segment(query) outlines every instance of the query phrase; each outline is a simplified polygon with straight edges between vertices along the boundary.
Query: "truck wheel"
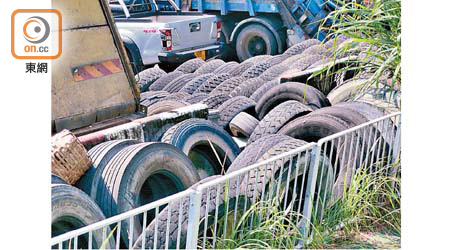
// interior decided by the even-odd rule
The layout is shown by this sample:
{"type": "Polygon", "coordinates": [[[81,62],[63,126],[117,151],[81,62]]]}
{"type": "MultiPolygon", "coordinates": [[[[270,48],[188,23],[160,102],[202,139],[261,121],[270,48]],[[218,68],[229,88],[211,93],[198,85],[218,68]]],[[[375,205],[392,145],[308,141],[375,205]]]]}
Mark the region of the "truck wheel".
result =
{"type": "Polygon", "coordinates": [[[217,93],[213,95],[210,95],[205,99],[201,101],[202,103],[207,105],[209,109],[215,109],[225,102],[226,101],[232,97],[227,94],[221,93],[217,93]]]}
{"type": "Polygon", "coordinates": [[[155,67],[147,69],[138,73],[135,77],[141,92],[144,92],[148,90],[149,86],[161,77],[167,74],[167,73],[158,67],[155,66],[155,67]]]}
{"type": "Polygon", "coordinates": [[[208,94],[204,93],[195,93],[197,94],[193,94],[183,99],[183,101],[187,102],[191,104],[193,104],[200,103],[200,102],[208,97],[208,94]]]}
{"type": "MultiPolygon", "coordinates": [[[[184,153],[171,144],[152,142],[150,143],[142,143],[126,147],[117,153],[110,161],[101,173],[97,171],[96,175],[101,175],[103,180],[104,185],[100,185],[98,192],[101,198],[97,202],[102,209],[106,217],[110,217],[133,209],[163,198],[184,190],[200,180],[195,167],[184,153]]],[[[128,234],[133,229],[133,235],[138,236],[141,232],[143,227],[142,222],[143,213],[134,217],[134,227],[130,229],[130,220],[122,220],[121,237],[125,246],[128,247],[128,234]]],[[[147,221],[148,223],[152,221],[153,211],[149,211],[147,221]]]]}
{"type": "Polygon", "coordinates": [[[166,85],[162,90],[170,93],[174,93],[177,92],[183,87],[191,80],[197,76],[197,74],[193,73],[186,73],[188,74],[183,74],[179,76],[166,85]]]}
{"type": "Polygon", "coordinates": [[[229,123],[238,113],[242,112],[249,111],[249,113],[254,114],[254,108],[256,103],[252,100],[244,96],[237,96],[228,100],[218,107],[219,112],[220,116],[218,123],[218,124],[224,128],[227,128],[229,123]]]}
{"type": "Polygon", "coordinates": [[[171,144],[182,150],[189,158],[197,168],[198,173],[201,179],[217,174],[224,173],[238,155],[240,153],[240,149],[228,133],[215,123],[204,119],[194,119],[189,119],[177,124],[168,129],[161,139],[162,142],[171,144]]]}
{"type": "Polygon", "coordinates": [[[184,74],[183,72],[179,71],[176,70],[176,71],[171,72],[161,77],[157,80],[149,87],[149,91],[157,91],[161,90],[169,83],[178,77],[184,74]]]}
{"type": "Polygon", "coordinates": [[[197,89],[194,93],[205,93],[209,94],[212,91],[219,85],[223,82],[231,78],[232,77],[230,74],[226,73],[221,73],[223,74],[214,74],[208,79],[200,86],[197,89]]]}
{"type": "Polygon", "coordinates": [[[192,73],[195,71],[205,63],[202,59],[196,58],[195,58],[187,61],[178,66],[175,70],[177,70],[186,73],[192,73]]]}
{"type": "MultiPolygon", "coordinates": [[[[86,194],[80,190],[72,186],[64,184],[51,184],[51,205],[52,215],[51,229],[52,237],[54,237],[73,230],[78,229],[83,227],[105,219],[105,217],[98,205],[86,194]]],[[[99,249],[103,242],[101,230],[94,230],[92,234],[92,249],[99,249]]],[[[78,248],[83,249],[88,249],[89,239],[88,234],[78,237],[78,248]]],[[[106,244],[106,249],[111,249],[115,247],[114,240],[112,236],[106,244]]],[[[73,242],[69,245],[67,241],[63,244],[62,249],[73,249],[73,242]]],[[[109,234],[110,228],[106,228],[107,235],[109,234]]]]}
{"type": "Polygon", "coordinates": [[[234,89],[230,94],[233,97],[237,96],[241,96],[250,97],[258,88],[262,86],[265,82],[264,80],[258,77],[257,78],[253,78],[247,79],[241,84],[234,89]]]}
{"type": "Polygon", "coordinates": [[[237,137],[242,136],[248,138],[252,133],[259,122],[256,118],[247,113],[243,112],[242,112],[237,115],[231,120],[229,125],[231,133],[235,136],[237,137]]]}
{"type": "Polygon", "coordinates": [[[255,24],[251,24],[242,29],[239,33],[237,37],[236,44],[236,50],[238,58],[241,62],[245,60],[254,56],[261,55],[272,55],[276,54],[278,50],[276,40],[273,34],[265,27],[261,25],[255,24]]]}
{"type": "Polygon", "coordinates": [[[180,89],[180,92],[185,92],[191,94],[193,94],[198,88],[200,86],[207,80],[215,74],[209,73],[206,74],[203,74],[196,77],[191,80],[183,86],[184,87],[180,89]]]}
{"type": "Polygon", "coordinates": [[[289,100],[278,105],[269,112],[258,124],[249,138],[247,143],[248,145],[257,140],[265,135],[272,134],[276,134],[284,125],[290,121],[295,118],[306,114],[312,111],[310,107],[302,103],[295,100],[289,100]]]}
{"type": "Polygon", "coordinates": [[[212,73],[212,72],[225,63],[223,60],[219,59],[214,59],[210,61],[208,61],[196,70],[195,73],[200,74],[212,73]]]}
{"type": "Polygon", "coordinates": [[[163,100],[161,101],[160,101],[147,107],[147,116],[149,116],[165,112],[174,110],[175,109],[180,108],[191,104],[183,101],[173,100],[163,100]]]}
{"type": "Polygon", "coordinates": [[[237,77],[233,77],[223,82],[214,89],[209,95],[214,95],[220,93],[225,94],[229,94],[237,87],[247,80],[246,78],[239,76],[235,76],[237,77]]]}

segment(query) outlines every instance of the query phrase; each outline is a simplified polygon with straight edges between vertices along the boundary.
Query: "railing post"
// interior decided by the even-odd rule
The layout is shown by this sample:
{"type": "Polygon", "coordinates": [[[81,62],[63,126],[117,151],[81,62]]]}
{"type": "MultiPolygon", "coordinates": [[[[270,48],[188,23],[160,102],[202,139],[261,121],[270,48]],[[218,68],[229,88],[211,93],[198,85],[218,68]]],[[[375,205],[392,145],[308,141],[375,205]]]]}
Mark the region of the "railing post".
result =
{"type": "Polygon", "coordinates": [[[317,144],[312,148],[312,153],[311,160],[309,166],[309,172],[307,182],[307,186],[305,196],[305,201],[303,211],[303,218],[300,225],[302,234],[302,239],[296,247],[296,249],[301,248],[305,245],[305,240],[309,239],[309,230],[311,221],[312,209],[314,206],[314,196],[317,179],[318,172],[320,159],[321,144],[317,145],[317,144]]]}
{"type": "Polygon", "coordinates": [[[202,192],[197,190],[194,191],[196,192],[191,193],[190,198],[189,204],[188,219],[188,229],[187,234],[186,249],[197,249],[198,234],[199,228],[200,210],[201,204],[201,200],[202,192]]]}

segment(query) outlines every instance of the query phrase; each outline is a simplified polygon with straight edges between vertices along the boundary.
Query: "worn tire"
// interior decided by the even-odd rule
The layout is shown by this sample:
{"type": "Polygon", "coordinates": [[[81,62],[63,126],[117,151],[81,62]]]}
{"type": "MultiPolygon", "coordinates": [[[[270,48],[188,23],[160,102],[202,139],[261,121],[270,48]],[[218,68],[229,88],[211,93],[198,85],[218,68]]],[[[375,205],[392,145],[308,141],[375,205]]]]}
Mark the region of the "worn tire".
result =
{"type": "Polygon", "coordinates": [[[329,107],[325,107],[314,111],[311,113],[315,115],[326,114],[331,115],[343,120],[349,124],[353,127],[369,121],[367,118],[358,112],[355,112],[354,110],[346,108],[347,107],[336,107],[333,106],[329,107]]]}
{"type": "Polygon", "coordinates": [[[358,79],[352,79],[345,81],[342,85],[338,86],[333,89],[328,93],[327,97],[332,105],[334,105],[338,103],[347,101],[351,99],[357,95],[360,91],[360,89],[367,80],[368,79],[364,79],[360,78],[358,79]]]}
{"type": "Polygon", "coordinates": [[[301,53],[304,55],[317,55],[325,57],[327,57],[331,56],[331,51],[330,51],[327,49],[321,44],[316,44],[318,45],[314,45],[306,49],[301,53]]]}
{"type": "Polygon", "coordinates": [[[233,77],[227,80],[226,80],[219,85],[212,91],[211,91],[210,95],[214,95],[220,93],[225,94],[229,94],[236,88],[240,85],[244,83],[243,82],[247,80],[246,78],[239,76],[235,77],[233,77]]]}
{"type": "Polygon", "coordinates": [[[181,101],[179,100],[183,101],[183,99],[184,99],[191,96],[191,95],[185,92],[177,92],[170,94],[161,100],[172,100],[181,101]]]}
{"type": "Polygon", "coordinates": [[[276,65],[279,65],[280,64],[285,60],[290,57],[290,55],[282,54],[274,56],[268,60],[267,61],[271,66],[272,67],[276,65]]]}
{"type": "Polygon", "coordinates": [[[205,93],[209,94],[212,91],[219,85],[223,82],[231,78],[232,77],[231,75],[227,73],[222,73],[224,74],[220,74],[214,75],[212,76],[208,79],[200,86],[197,89],[194,93],[205,93]]]}
{"type": "Polygon", "coordinates": [[[148,107],[162,100],[170,95],[171,94],[166,91],[148,91],[141,94],[141,98],[140,105],[147,107],[148,107]]]}
{"type": "Polygon", "coordinates": [[[220,116],[218,123],[218,124],[224,128],[227,128],[229,123],[237,114],[241,112],[250,111],[249,113],[254,113],[254,108],[256,103],[252,100],[246,97],[242,96],[236,96],[226,101],[221,105],[218,108],[220,116]]]}
{"type": "Polygon", "coordinates": [[[277,64],[277,65],[272,66],[260,75],[259,78],[264,79],[262,80],[268,81],[272,80],[276,78],[289,69],[289,67],[285,65],[281,64],[277,64]]]}
{"type": "Polygon", "coordinates": [[[190,80],[194,79],[197,75],[198,74],[192,73],[189,73],[181,75],[173,80],[165,86],[162,90],[171,93],[175,93],[177,92],[187,84],[190,80]]]}
{"type": "Polygon", "coordinates": [[[207,98],[208,98],[208,94],[204,93],[195,93],[197,94],[193,94],[189,96],[188,96],[181,101],[187,102],[191,104],[201,103],[201,101],[207,98]]]}
{"type": "MultiPolygon", "coordinates": [[[[239,33],[236,39],[236,52],[238,57],[241,62],[249,58],[259,55],[254,53],[256,53],[269,55],[273,55],[277,53],[278,49],[277,43],[275,38],[271,31],[262,25],[258,24],[250,24],[242,29],[239,33]],[[257,38],[264,43],[265,51],[252,51],[253,47],[251,41],[257,38]]],[[[258,47],[262,47],[261,45],[258,47]]]]}
{"type": "Polygon", "coordinates": [[[345,40],[350,39],[346,36],[342,35],[338,35],[337,37],[332,38],[323,44],[324,48],[328,49],[332,49],[338,46],[344,42],[345,40]]]}
{"type": "Polygon", "coordinates": [[[254,91],[249,98],[255,101],[255,102],[261,99],[261,98],[267,91],[276,86],[280,84],[280,81],[277,79],[273,79],[273,80],[266,82],[254,91]]]}
{"type": "Polygon", "coordinates": [[[196,70],[195,73],[200,74],[212,73],[212,72],[225,63],[223,60],[219,59],[214,59],[210,61],[208,61],[196,70]]]}
{"type": "Polygon", "coordinates": [[[218,93],[213,95],[210,94],[208,97],[200,102],[207,105],[209,109],[215,109],[217,108],[226,101],[230,99],[231,97],[230,95],[222,93],[218,93]]]}
{"type": "Polygon", "coordinates": [[[234,68],[239,66],[239,63],[232,61],[230,62],[228,62],[220,66],[215,70],[214,69],[213,73],[216,74],[228,73],[234,69],[234,68]]]}
{"type": "Polygon", "coordinates": [[[316,62],[323,59],[324,57],[320,55],[305,55],[305,56],[298,60],[292,63],[289,68],[292,69],[296,69],[300,71],[307,69],[310,66],[316,62]]]}
{"type": "Polygon", "coordinates": [[[283,53],[283,54],[288,55],[296,55],[300,54],[308,48],[315,45],[320,44],[320,41],[316,39],[309,39],[304,41],[303,41],[292,46],[283,53]]]}
{"type": "Polygon", "coordinates": [[[51,176],[51,184],[67,184],[67,185],[69,184],[60,177],[52,173],[51,176]]]}
{"type": "Polygon", "coordinates": [[[161,77],[157,80],[148,88],[150,92],[151,91],[155,91],[162,90],[165,86],[178,77],[184,74],[183,72],[177,71],[173,71],[161,77]]]}
{"type": "Polygon", "coordinates": [[[149,116],[165,112],[174,110],[175,109],[180,108],[191,104],[183,101],[171,100],[163,100],[151,105],[147,108],[147,116],[149,116]]]}
{"type": "Polygon", "coordinates": [[[241,112],[233,118],[230,122],[229,127],[232,134],[232,135],[237,137],[242,136],[248,138],[252,133],[259,122],[256,118],[247,113],[243,112],[241,112]]]}
{"type": "Polygon", "coordinates": [[[266,82],[262,79],[258,77],[257,78],[253,78],[247,79],[241,84],[234,89],[234,90],[229,93],[233,97],[238,96],[242,96],[249,97],[260,87],[266,82]]]}
{"type": "Polygon", "coordinates": [[[252,67],[255,63],[251,61],[246,61],[241,63],[233,69],[228,72],[229,73],[234,76],[239,76],[249,68],[252,67]]]}
{"type": "Polygon", "coordinates": [[[252,143],[262,137],[269,134],[275,134],[287,123],[293,119],[306,114],[312,111],[312,109],[304,104],[295,100],[289,100],[278,105],[269,112],[263,118],[258,124],[249,138],[248,145],[252,143]]]}
{"type": "MultiPolygon", "coordinates": [[[[105,217],[98,205],[86,194],[80,190],[72,186],[64,184],[51,184],[51,211],[52,237],[98,222],[104,220],[105,217]]],[[[99,249],[103,242],[101,230],[95,230],[92,234],[92,249],[99,249]]],[[[78,247],[88,249],[88,238],[87,233],[78,237],[78,247]]],[[[112,237],[105,245],[106,249],[111,249],[115,247],[115,242],[112,237]]],[[[73,248],[73,241],[70,247],[66,242],[62,246],[63,249],[68,249],[73,248]]],[[[110,229],[106,228],[107,236],[110,230],[110,229]]]]}
{"type": "Polygon", "coordinates": [[[183,63],[176,68],[176,70],[186,73],[192,73],[195,71],[205,63],[206,62],[201,59],[197,58],[193,58],[183,63]]]}
{"type": "MultiPolygon", "coordinates": [[[[199,181],[199,177],[193,164],[184,153],[174,146],[169,144],[151,142],[153,143],[142,143],[126,147],[117,153],[109,162],[102,173],[96,173],[101,175],[105,185],[101,185],[98,191],[102,199],[96,200],[107,218],[122,213],[183,190],[189,187],[199,181]]],[[[122,220],[121,237],[126,247],[128,247],[128,232],[133,229],[133,235],[138,236],[141,232],[142,228],[141,221],[136,215],[134,218],[134,228],[130,228],[130,220],[122,220]]]]}
{"type": "Polygon", "coordinates": [[[256,63],[240,75],[242,76],[249,79],[250,78],[255,78],[259,76],[271,66],[269,62],[259,62],[261,63],[256,63]]]}
{"type": "Polygon", "coordinates": [[[269,111],[280,103],[289,100],[296,100],[310,106],[313,110],[322,108],[323,107],[330,106],[325,96],[318,90],[311,86],[296,82],[287,82],[276,86],[267,91],[258,101],[255,109],[257,113],[259,118],[262,119],[269,111]]]}
{"type": "Polygon", "coordinates": [[[184,87],[180,89],[180,92],[185,92],[191,94],[192,94],[206,81],[215,74],[209,73],[205,74],[203,74],[196,77],[191,80],[183,86],[184,87]]]}
{"type": "Polygon", "coordinates": [[[142,71],[138,73],[135,77],[138,85],[141,92],[143,92],[147,91],[150,85],[151,85],[157,80],[168,73],[158,67],[154,67],[142,71]]]}
{"type": "Polygon", "coordinates": [[[216,124],[208,120],[192,118],[184,121],[173,126],[164,134],[161,140],[162,142],[171,144],[182,150],[192,161],[197,168],[198,173],[201,179],[224,172],[231,164],[241,151],[238,146],[228,133],[216,124]],[[214,151],[211,147],[211,143],[214,147],[214,151]],[[217,159],[216,152],[220,159],[217,159]]]}

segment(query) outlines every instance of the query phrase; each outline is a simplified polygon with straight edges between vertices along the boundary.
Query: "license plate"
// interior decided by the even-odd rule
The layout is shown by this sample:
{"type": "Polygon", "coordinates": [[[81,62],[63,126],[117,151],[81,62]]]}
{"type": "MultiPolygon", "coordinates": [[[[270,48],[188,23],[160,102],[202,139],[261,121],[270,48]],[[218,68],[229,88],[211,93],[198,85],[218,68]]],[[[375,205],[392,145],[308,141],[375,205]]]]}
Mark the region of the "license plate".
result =
{"type": "Polygon", "coordinates": [[[200,59],[206,60],[206,51],[202,50],[204,51],[200,51],[194,52],[194,55],[198,58],[202,58],[200,59]]]}

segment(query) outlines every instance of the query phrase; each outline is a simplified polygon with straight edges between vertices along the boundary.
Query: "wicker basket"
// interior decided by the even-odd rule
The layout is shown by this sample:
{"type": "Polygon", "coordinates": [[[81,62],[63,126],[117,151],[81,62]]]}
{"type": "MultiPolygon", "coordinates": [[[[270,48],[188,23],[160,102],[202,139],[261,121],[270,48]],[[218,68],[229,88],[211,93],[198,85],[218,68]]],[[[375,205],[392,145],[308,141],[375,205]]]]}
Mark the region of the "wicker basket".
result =
{"type": "Polygon", "coordinates": [[[85,173],[91,164],[91,161],[84,146],[80,142],[77,137],[67,130],[64,130],[59,133],[52,136],[52,147],[51,151],[52,155],[51,159],[52,161],[52,168],[51,172],[65,180],[68,183],[72,185],[85,173]]]}

